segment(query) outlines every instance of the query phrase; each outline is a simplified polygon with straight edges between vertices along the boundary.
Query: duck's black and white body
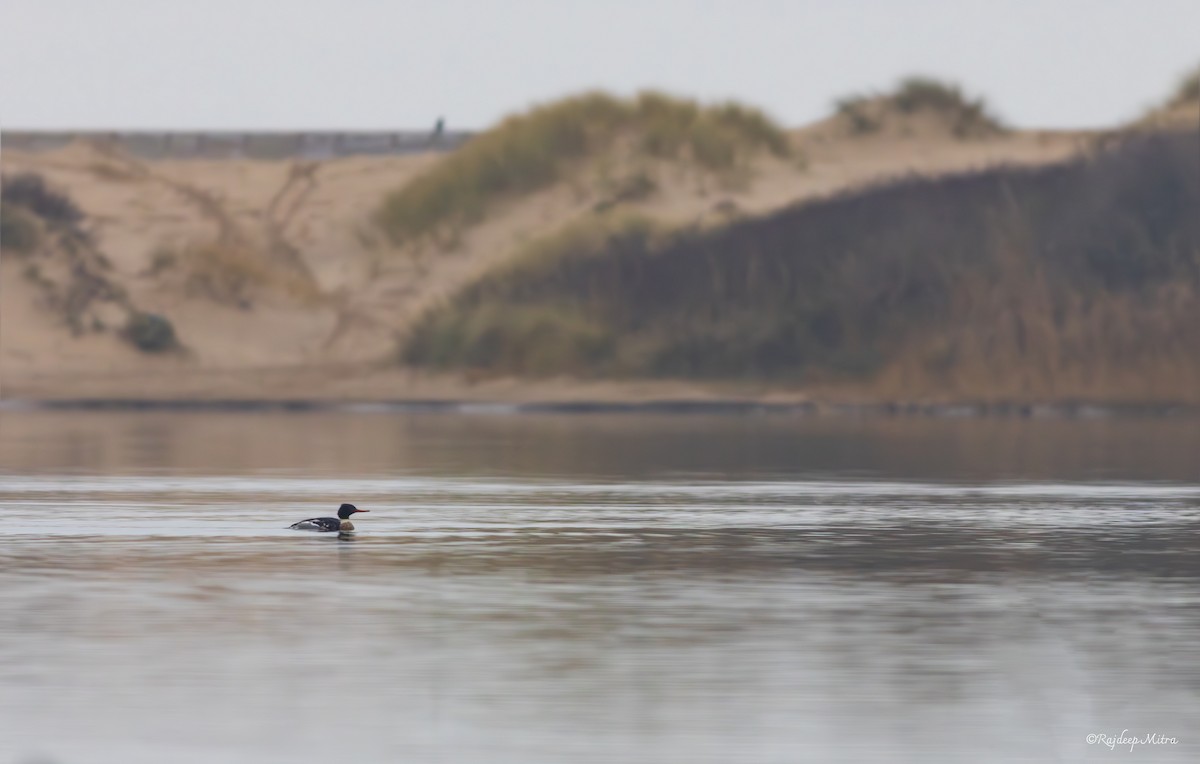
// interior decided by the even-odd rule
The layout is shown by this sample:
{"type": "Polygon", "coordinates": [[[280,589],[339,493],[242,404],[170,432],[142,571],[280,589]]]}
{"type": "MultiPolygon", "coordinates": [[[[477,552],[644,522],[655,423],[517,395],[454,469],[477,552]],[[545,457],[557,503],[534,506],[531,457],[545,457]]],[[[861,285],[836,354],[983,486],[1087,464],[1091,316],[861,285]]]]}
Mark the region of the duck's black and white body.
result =
{"type": "Polygon", "coordinates": [[[337,513],[337,517],[328,517],[312,518],[301,521],[289,526],[290,529],[324,532],[342,532],[351,531],[355,529],[349,518],[352,514],[370,511],[357,509],[353,504],[343,503],[337,513]]]}

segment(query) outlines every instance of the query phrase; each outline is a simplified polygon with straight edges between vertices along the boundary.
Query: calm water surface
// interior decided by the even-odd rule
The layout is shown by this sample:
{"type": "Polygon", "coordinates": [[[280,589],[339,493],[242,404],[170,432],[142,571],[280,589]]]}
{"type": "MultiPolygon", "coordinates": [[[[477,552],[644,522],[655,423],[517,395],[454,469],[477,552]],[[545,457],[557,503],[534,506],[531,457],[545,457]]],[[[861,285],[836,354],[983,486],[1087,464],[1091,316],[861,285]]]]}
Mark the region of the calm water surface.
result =
{"type": "Polygon", "coordinates": [[[366,411],[338,414],[0,413],[0,764],[252,762],[684,763],[1113,761],[1192,762],[1200,752],[1200,421],[1032,421],[830,420],[777,417],[402,415],[366,411]],[[344,499],[371,510],[347,538],[283,531],[289,522],[328,512],[344,499]],[[1112,750],[1085,742],[1089,733],[1118,736],[1168,735],[1178,743],[1112,750]]]}

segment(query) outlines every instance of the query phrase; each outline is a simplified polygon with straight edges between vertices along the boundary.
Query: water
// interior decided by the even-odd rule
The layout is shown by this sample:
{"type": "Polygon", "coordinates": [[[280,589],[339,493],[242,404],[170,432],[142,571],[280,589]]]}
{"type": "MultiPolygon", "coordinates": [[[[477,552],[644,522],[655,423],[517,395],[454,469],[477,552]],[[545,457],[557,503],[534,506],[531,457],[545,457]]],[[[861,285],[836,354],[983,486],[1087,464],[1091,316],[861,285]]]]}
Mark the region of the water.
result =
{"type": "Polygon", "coordinates": [[[1136,761],[1200,761],[1200,422],[1183,420],[973,421],[719,417],[289,414],[45,413],[6,411],[0,422],[0,764],[252,762],[686,763],[1107,761],[1131,754],[1086,742],[1087,734],[1175,737],[1176,744],[1136,746],[1136,761]],[[287,523],[331,510],[344,499],[367,509],[353,537],[290,532],[287,523]]]}

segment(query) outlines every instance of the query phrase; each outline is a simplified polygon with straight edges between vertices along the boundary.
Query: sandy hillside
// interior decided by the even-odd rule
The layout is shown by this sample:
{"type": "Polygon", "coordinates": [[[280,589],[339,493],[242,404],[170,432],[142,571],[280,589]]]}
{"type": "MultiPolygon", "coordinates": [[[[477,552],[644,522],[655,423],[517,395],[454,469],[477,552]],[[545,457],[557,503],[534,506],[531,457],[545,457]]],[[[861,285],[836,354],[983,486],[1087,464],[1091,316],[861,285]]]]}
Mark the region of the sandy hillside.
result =
{"type": "MultiPolygon", "coordinates": [[[[98,276],[121,290],[133,308],[168,316],[186,350],[157,356],[141,353],[120,336],[121,312],[96,306],[74,330],[29,272],[26,256],[6,256],[0,264],[0,395],[7,397],[333,397],[366,398],[439,397],[463,394],[521,398],[523,387],[492,383],[480,389],[460,380],[433,379],[394,368],[395,340],[420,312],[528,242],[594,210],[603,194],[586,181],[567,183],[501,204],[456,241],[399,251],[389,246],[369,221],[382,196],[443,158],[441,154],[345,158],[316,162],[229,160],[140,161],[81,142],[56,151],[30,154],[7,150],[0,159],[5,175],[34,172],[71,197],[85,212],[84,228],[108,264],[98,276]]],[[[915,122],[869,135],[854,135],[838,117],[793,133],[799,159],[762,159],[749,176],[732,187],[680,167],[659,173],[657,194],[627,206],[668,223],[718,224],[732,215],[757,215],[794,202],[909,173],[940,174],[1004,163],[1044,163],[1067,157],[1085,146],[1088,135],[1063,133],[1012,133],[960,141],[935,124],[915,122]]],[[[653,386],[626,386],[633,396],[649,395],[653,386]]],[[[618,396],[618,387],[605,386],[602,397],[618,396]]],[[[545,382],[539,395],[558,398],[545,382]]]]}

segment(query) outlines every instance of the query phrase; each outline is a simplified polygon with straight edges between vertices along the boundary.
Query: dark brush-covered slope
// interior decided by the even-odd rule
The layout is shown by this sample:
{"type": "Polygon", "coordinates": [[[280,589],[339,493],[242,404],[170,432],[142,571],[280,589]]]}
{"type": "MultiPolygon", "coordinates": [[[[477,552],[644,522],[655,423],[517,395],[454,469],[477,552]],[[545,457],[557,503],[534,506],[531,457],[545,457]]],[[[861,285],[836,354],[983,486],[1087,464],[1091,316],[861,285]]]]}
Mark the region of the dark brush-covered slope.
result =
{"type": "Polygon", "coordinates": [[[478,281],[421,321],[402,350],[407,363],[508,374],[729,379],[844,388],[887,396],[1200,401],[1200,135],[1189,132],[1132,136],[1071,162],[1037,168],[998,168],[952,177],[907,179],[799,206],[713,231],[663,235],[636,221],[609,221],[602,236],[561,236],[558,243],[478,281]]]}

